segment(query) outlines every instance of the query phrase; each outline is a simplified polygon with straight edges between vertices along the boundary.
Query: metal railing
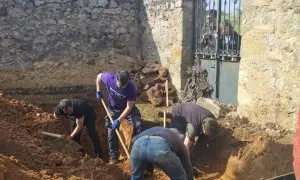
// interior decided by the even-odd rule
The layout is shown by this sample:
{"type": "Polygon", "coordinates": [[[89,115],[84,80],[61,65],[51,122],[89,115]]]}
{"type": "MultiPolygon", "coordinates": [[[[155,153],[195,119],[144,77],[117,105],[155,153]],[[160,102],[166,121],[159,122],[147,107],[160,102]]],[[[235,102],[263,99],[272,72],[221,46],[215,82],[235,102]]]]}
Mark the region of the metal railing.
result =
{"type": "Polygon", "coordinates": [[[241,0],[196,0],[195,7],[195,44],[196,58],[205,59],[216,59],[226,61],[240,61],[241,30],[240,26],[241,18],[241,0]]]}

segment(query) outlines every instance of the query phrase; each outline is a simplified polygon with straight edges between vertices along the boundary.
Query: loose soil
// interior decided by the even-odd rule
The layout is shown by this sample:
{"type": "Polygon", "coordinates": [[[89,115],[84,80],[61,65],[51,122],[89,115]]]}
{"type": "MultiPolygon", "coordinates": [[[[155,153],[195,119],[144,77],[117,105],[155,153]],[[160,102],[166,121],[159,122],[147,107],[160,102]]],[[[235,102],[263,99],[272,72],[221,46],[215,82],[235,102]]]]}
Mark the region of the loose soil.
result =
{"type": "MultiPolygon", "coordinates": [[[[1,144],[0,153],[0,180],[23,179],[113,179],[117,180],[130,178],[130,165],[123,152],[120,158],[121,162],[117,165],[111,166],[107,165],[107,159],[102,160],[94,157],[92,144],[85,130],[82,135],[82,140],[83,152],[77,152],[67,147],[56,139],[43,137],[38,132],[42,130],[60,134],[66,134],[70,128],[67,120],[55,120],[52,116],[53,109],[60,99],[65,98],[79,98],[87,100],[95,109],[98,117],[96,129],[102,145],[107,154],[107,148],[106,131],[103,122],[103,118],[105,115],[102,105],[94,100],[94,93],[76,94],[14,96],[14,98],[4,95],[0,92],[0,140],[1,144]]],[[[248,120],[229,115],[224,118],[218,120],[220,125],[220,130],[217,136],[213,138],[201,137],[193,150],[192,162],[198,172],[196,179],[204,179],[208,180],[219,179],[228,180],[239,179],[243,180],[252,179],[268,178],[293,171],[292,166],[292,151],[291,138],[292,134],[273,124],[268,124],[265,126],[260,126],[249,123],[248,120]]],[[[157,115],[161,108],[155,108],[150,104],[137,104],[141,111],[143,119],[147,120],[146,127],[150,127],[156,125],[162,125],[162,118],[157,115]]],[[[130,147],[131,131],[131,126],[126,123],[122,124],[121,131],[128,147],[130,147]]],[[[147,179],[168,179],[164,173],[156,169],[153,177],[147,179]]]]}

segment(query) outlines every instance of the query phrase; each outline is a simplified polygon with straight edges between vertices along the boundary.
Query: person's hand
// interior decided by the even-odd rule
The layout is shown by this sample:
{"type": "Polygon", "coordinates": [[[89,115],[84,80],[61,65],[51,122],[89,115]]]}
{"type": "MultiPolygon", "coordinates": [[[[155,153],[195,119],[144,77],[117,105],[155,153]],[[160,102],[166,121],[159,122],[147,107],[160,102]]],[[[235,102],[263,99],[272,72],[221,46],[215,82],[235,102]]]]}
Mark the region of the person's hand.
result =
{"type": "Polygon", "coordinates": [[[113,129],[114,129],[118,128],[120,125],[120,121],[121,120],[118,119],[114,120],[114,121],[111,127],[113,129]]]}
{"type": "Polygon", "coordinates": [[[72,140],[74,138],[70,135],[67,135],[66,138],[68,141],[72,140]]]}
{"type": "Polygon", "coordinates": [[[102,95],[101,91],[97,91],[96,94],[96,96],[97,100],[101,100],[103,97],[103,93],[102,95]]]}

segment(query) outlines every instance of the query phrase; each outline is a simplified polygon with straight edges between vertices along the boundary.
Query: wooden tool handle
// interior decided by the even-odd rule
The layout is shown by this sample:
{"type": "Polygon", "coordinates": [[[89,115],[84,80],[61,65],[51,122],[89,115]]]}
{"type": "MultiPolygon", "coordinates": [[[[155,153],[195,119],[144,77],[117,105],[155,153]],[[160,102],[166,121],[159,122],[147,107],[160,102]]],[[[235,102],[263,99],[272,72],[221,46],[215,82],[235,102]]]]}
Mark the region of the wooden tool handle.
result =
{"type": "Polygon", "coordinates": [[[169,102],[168,89],[169,89],[168,86],[168,80],[166,80],[165,90],[166,94],[166,105],[167,109],[169,106],[169,102]]]}
{"type": "Polygon", "coordinates": [[[169,102],[168,91],[169,87],[168,89],[168,80],[166,80],[165,84],[166,82],[165,86],[166,98],[166,109],[164,110],[163,119],[164,117],[163,122],[163,127],[166,128],[166,113],[169,106],[169,102]]]}
{"type": "MultiPolygon", "coordinates": [[[[130,159],[130,156],[126,146],[124,142],[123,141],[118,129],[115,129],[116,132],[119,139],[126,154],[129,159],[130,159]]],[[[103,99],[101,99],[101,101],[106,112],[111,122],[112,124],[113,122],[113,120],[109,112],[105,103],[103,99]]]]}
{"type": "Polygon", "coordinates": [[[41,131],[40,133],[47,136],[58,138],[60,139],[64,137],[63,135],[53,133],[41,131]]]}
{"type": "Polygon", "coordinates": [[[164,117],[163,122],[163,127],[166,128],[166,110],[164,110],[164,112],[163,117],[164,115],[163,119],[164,117]]]}

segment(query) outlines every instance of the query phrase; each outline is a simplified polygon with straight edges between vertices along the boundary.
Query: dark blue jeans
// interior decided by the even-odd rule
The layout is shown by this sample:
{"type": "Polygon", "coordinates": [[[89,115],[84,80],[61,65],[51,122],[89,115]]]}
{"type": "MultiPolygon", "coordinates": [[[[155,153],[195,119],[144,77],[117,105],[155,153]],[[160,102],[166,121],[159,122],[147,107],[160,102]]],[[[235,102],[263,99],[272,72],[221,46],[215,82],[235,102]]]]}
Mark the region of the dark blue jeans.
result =
{"type": "MultiPolygon", "coordinates": [[[[118,158],[119,153],[118,152],[118,138],[116,133],[115,130],[112,130],[110,121],[107,116],[106,118],[105,116],[105,124],[108,129],[108,137],[109,153],[110,157],[114,158],[118,158]]],[[[130,122],[133,127],[133,133],[132,137],[142,132],[142,126],[141,115],[137,107],[133,107],[132,111],[130,113],[126,119],[130,122]]],[[[119,110],[114,110],[110,108],[109,107],[109,112],[112,117],[114,120],[120,116],[123,111],[119,110]]]]}
{"type": "MultiPolygon", "coordinates": [[[[94,151],[97,156],[102,157],[102,149],[100,143],[100,141],[98,137],[96,132],[95,125],[96,116],[95,112],[91,112],[89,117],[85,117],[84,119],[84,123],[87,129],[88,133],[91,138],[94,147],[94,151]]],[[[73,138],[76,142],[80,144],[80,140],[81,132],[80,132],[73,138]]],[[[75,124],[74,122],[72,130],[73,129],[76,127],[76,123],[75,124]]]]}
{"type": "Polygon", "coordinates": [[[149,164],[155,165],[168,175],[171,180],[186,180],[187,178],[186,173],[184,169],[178,156],[172,151],[170,146],[163,138],[156,136],[142,136],[135,141],[132,147],[130,158],[131,162],[132,172],[131,180],[144,180],[144,172],[145,168],[149,167],[149,164]]]}

